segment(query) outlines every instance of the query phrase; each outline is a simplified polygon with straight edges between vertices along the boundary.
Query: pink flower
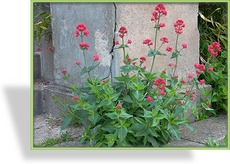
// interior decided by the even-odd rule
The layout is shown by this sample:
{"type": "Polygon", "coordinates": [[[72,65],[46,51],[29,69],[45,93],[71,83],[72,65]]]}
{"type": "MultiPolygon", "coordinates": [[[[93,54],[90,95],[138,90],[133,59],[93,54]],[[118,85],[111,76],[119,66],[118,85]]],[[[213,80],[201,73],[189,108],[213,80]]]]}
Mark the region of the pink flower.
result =
{"type": "Polygon", "coordinates": [[[96,54],[93,56],[94,60],[94,61],[98,61],[99,59],[99,55],[96,54]]]}
{"type": "Polygon", "coordinates": [[[163,97],[164,96],[167,94],[165,92],[161,90],[160,93],[163,97]]]}
{"type": "Polygon", "coordinates": [[[153,43],[150,39],[147,39],[143,40],[144,41],[141,43],[146,44],[149,46],[154,44],[153,43]]]}
{"type": "Polygon", "coordinates": [[[122,109],[122,105],[119,104],[115,107],[118,109],[122,109]]]}
{"type": "Polygon", "coordinates": [[[132,62],[132,65],[135,66],[136,64],[136,62],[132,62]]]}
{"type": "Polygon", "coordinates": [[[185,43],[183,43],[182,46],[183,48],[187,48],[187,44],[185,43]]]}
{"type": "Polygon", "coordinates": [[[178,105],[182,105],[184,104],[180,101],[182,100],[178,100],[176,101],[178,105]]]}
{"type": "Polygon", "coordinates": [[[89,46],[89,44],[85,42],[81,42],[79,45],[81,49],[84,49],[88,50],[89,46]]]}
{"type": "Polygon", "coordinates": [[[146,57],[143,56],[139,58],[141,59],[139,60],[146,61],[146,57]]]}
{"type": "Polygon", "coordinates": [[[199,83],[201,85],[203,85],[205,82],[204,78],[203,80],[200,80],[199,83]]]}
{"type": "Polygon", "coordinates": [[[79,24],[76,26],[76,30],[77,29],[82,32],[82,31],[86,30],[86,25],[84,24],[79,24]]]}
{"type": "Polygon", "coordinates": [[[171,52],[172,51],[172,47],[167,46],[166,49],[166,51],[171,52]]]}
{"type": "Polygon", "coordinates": [[[77,65],[80,65],[81,63],[78,59],[76,62],[77,65]]]}
{"type": "Polygon", "coordinates": [[[161,23],[160,22],[159,27],[163,28],[161,27],[165,27],[165,23],[161,23]]]}
{"type": "Polygon", "coordinates": [[[117,39],[115,42],[115,45],[118,45],[119,43],[119,41],[117,39]]]}
{"type": "Polygon", "coordinates": [[[199,63],[194,63],[194,67],[196,68],[199,68],[199,63]]]}
{"type": "Polygon", "coordinates": [[[186,84],[186,81],[182,79],[180,82],[183,84],[186,84]]]}
{"type": "Polygon", "coordinates": [[[171,62],[167,65],[173,68],[176,66],[176,65],[171,62]]]}
{"type": "Polygon", "coordinates": [[[167,15],[167,12],[165,6],[162,4],[158,4],[155,8],[156,12],[157,10],[158,12],[164,14],[162,15],[167,15]]]}
{"type": "Polygon", "coordinates": [[[119,34],[119,37],[123,38],[124,36],[124,34],[119,34]]]}
{"type": "Polygon", "coordinates": [[[192,79],[194,75],[195,74],[191,73],[188,75],[188,78],[192,79]]]}
{"type": "Polygon", "coordinates": [[[78,96],[74,96],[73,98],[76,102],[77,100],[78,102],[79,98],[78,96]]]}
{"type": "Polygon", "coordinates": [[[205,71],[206,69],[204,64],[200,64],[198,67],[198,69],[202,70],[200,71],[205,71]]]}
{"type": "Polygon", "coordinates": [[[121,26],[118,32],[122,34],[126,34],[128,32],[126,28],[123,26],[121,26]]]}
{"type": "Polygon", "coordinates": [[[146,66],[144,66],[143,68],[145,71],[146,67],[146,66]]]}
{"type": "Polygon", "coordinates": [[[154,85],[159,86],[167,84],[166,83],[165,79],[161,78],[159,78],[155,80],[154,85]]]}
{"type": "Polygon", "coordinates": [[[198,68],[198,70],[196,70],[196,74],[199,75],[201,74],[201,72],[198,68]]]}
{"type": "Polygon", "coordinates": [[[64,75],[68,72],[64,69],[62,71],[63,76],[64,75]]]}
{"type": "Polygon", "coordinates": [[[152,14],[151,21],[155,21],[159,19],[159,13],[157,11],[153,11],[152,14]]]}
{"type": "Polygon", "coordinates": [[[184,22],[182,21],[184,20],[177,20],[174,24],[174,28],[176,33],[178,34],[182,34],[183,33],[183,29],[185,26],[184,22]]]}
{"type": "Polygon", "coordinates": [[[85,30],[84,33],[85,36],[88,36],[89,35],[89,31],[87,30],[85,30]]]}
{"type": "Polygon", "coordinates": [[[130,40],[128,40],[128,44],[131,44],[133,42],[130,40]]]}
{"type": "Polygon", "coordinates": [[[148,96],[147,99],[147,101],[151,102],[153,99],[151,96],[148,96]]]}
{"type": "Polygon", "coordinates": [[[212,44],[208,46],[208,50],[211,54],[212,56],[217,57],[218,56],[218,52],[222,51],[221,50],[220,44],[217,42],[213,42],[212,44]]]}
{"type": "Polygon", "coordinates": [[[214,70],[213,66],[212,68],[211,66],[208,70],[210,71],[208,72],[213,72],[214,70]]]}
{"type": "Polygon", "coordinates": [[[79,31],[77,29],[75,32],[75,36],[78,37],[79,35],[79,31]]]}
{"type": "Polygon", "coordinates": [[[161,41],[165,43],[168,43],[168,38],[166,37],[161,37],[160,40],[161,41]]]}

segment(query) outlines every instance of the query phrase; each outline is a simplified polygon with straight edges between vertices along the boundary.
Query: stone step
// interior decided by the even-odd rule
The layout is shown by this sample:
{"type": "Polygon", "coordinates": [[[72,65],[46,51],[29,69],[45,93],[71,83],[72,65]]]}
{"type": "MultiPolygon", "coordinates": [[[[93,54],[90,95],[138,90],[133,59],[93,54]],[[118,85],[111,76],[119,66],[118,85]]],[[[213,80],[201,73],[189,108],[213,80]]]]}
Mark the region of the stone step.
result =
{"type": "Polygon", "coordinates": [[[166,146],[171,147],[196,147],[205,146],[205,143],[209,140],[207,139],[211,138],[216,141],[221,141],[227,134],[227,126],[228,122],[227,115],[220,115],[217,117],[211,117],[207,119],[189,124],[195,129],[195,131],[191,131],[188,129],[182,129],[181,134],[181,141],[175,140],[174,140],[166,146]]]}

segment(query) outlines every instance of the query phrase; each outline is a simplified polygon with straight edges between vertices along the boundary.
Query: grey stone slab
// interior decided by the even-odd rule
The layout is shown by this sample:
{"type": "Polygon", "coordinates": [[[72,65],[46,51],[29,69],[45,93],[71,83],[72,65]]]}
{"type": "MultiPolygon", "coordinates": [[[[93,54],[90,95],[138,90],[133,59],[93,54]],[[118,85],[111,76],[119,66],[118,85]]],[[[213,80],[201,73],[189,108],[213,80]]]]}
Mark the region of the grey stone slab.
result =
{"type": "Polygon", "coordinates": [[[219,141],[224,138],[224,137],[227,133],[227,115],[221,115],[217,117],[212,117],[204,120],[192,123],[191,125],[195,130],[193,132],[187,129],[183,129],[181,132],[181,138],[187,140],[189,140],[195,142],[204,144],[207,142],[208,138],[212,138],[217,141],[219,141]]]}
{"type": "Polygon", "coordinates": [[[33,112],[34,116],[41,115],[43,112],[44,114],[44,101],[43,103],[44,94],[43,89],[44,89],[42,85],[38,85],[36,84],[34,85],[33,98],[33,112]]]}
{"type": "Polygon", "coordinates": [[[41,63],[40,54],[36,53],[34,54],[33,65],[33,72],[34,70],[33,75],[33,79],[34,81],[38,79],[41,79],[41,63]]]}
{"type": "Polygon", "coordinates": [[[170,143],[165,146],[166,147],[203,147],[206,145],[195,142],[190,141],[183,139],[180,140],[174,140],[170,142],[170,143]]]}
{"type": "Polygon", "coordinates": [[[98,67],[92,73],[93,75],[102,79],[110,76],[110,71],[112,56],[110,53],[113,47],[114,43],[115,14],[115,8],[113,3],[51,3],[52,22],[53,44],[55,48],[54,57],[54,71],[55,83],[63,85],[68,85],[68,83],[64,82],[62,77],[61,70],[66,69],[71,76],[71,81],[75,83],[82,84],[87,77],[80,78],[80,68],[75,64],[76,60],[80,60],[83,67],[84,61],[83,54],[79,47],[80,42],[80,38],[76,38],[75,35],[76,25],[83,23],[86,25],[90,33],[88,37],[84,37],[84,41],[88,43],[90,46],[86,53],[86,57],[87,65],[91,65],[93,62],[93,55],[97,53],[100,57],[100,63],[98,67]]]}

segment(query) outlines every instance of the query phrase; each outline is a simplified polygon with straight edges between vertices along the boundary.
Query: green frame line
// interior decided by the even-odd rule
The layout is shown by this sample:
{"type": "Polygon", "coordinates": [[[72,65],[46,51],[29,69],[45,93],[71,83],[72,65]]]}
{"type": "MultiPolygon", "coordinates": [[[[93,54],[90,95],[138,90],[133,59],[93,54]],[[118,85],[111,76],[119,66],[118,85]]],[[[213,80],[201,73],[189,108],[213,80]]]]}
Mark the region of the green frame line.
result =
{"type": "MultiPolygon", "coordinates": [[[[54,147],[53,148],[49,147],[35,147],[33,146],[34,124],[33,120],[34,116],[33,109],[34,105],[33,102],[34,98],[33,91],[34,93],[33,76],[33,61],[34,54],[33,56],[34,50],[33,29],[33,13],[34,9],[33,7],[33,3],[37,3],[41,2],[42,3],[46,2],[55,3],[85,3],[92,2],[99,3],[108,2],[106,3],[114,2],[131,3],[129,2],[142,3],[148,2],[155,3],[162,2],[166,3],[170,3],[174,2],[179,3],[184,3],[211,2],[217,2],[219,3],[224,2],[228,4],[228,9],[229,9],[230,9],[230,5],[229,0],[205,0],[207,1],[199,0],[186,0],[188,1],[182,0],[159,0],[161,1],[153,0],[142,0],[144,1],[136,0],[77,0],[45,0],[31,0],[30,3],[30,35],[31,33],[30,40],[31,38],[30,45],[30,60],[30,78],[31,82],[30,93],[30,149],[33,150],[230,150],[230,134],[229,136],[230,128],[230,120],[229,105],[228,106],[228,146],[226,147],[163,147],[157,148],[143,147],[145,148],[139,147],[124,147],[108,148],[104,147],[100,148],[92,147],[75,147],[77,148],[69,147],[62,147],[58,148],[54,147]]],[[[229,79],[230,73],[230,69],[228,64],[228,77],[229,79]]],[[[228,87],[228,97],[230,92],[230,88],[228,87]]],[[[228,17],[230,15],[230,11],[228,10],[228,17]]],[[[230,105],[230,100],[228,98],[228,105],[229,103],[230,105]]],[[[228,86],[229,86],[230,83],[228,79],[228,86]]],[[[228,26],[230,26],[229,20],[228,22],[228,26]]],[[[228,41],[228,46],[230,46],[230,44],[228,41]]],[[[229,35],[228,34],[228,39],[230,39],[229,35]]],[[[228,53],[228,59],[230,55],[228,53]]]]}

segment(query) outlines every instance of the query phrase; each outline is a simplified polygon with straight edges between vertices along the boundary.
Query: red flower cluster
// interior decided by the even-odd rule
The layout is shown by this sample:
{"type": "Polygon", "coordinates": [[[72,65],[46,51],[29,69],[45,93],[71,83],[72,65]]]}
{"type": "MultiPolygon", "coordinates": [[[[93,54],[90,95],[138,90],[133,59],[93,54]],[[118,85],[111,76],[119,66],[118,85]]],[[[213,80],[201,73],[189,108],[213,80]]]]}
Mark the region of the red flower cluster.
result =
{"type": "Polygon", "coordinates": [[[121,33],[119,35],[122,39],[126,33],[127,34],[128,31],[127,30],[124,26],[121,26],[118,32],[121,33]]]}
{"type": "Polygon", "coordinates": [[[96,54],[93,56],[94,60],[94,61],[98,61],[100,58],[98,57],[100,56],[96,54]]]}
{"type": "Polygon", "coordinates": [[[221,47],[219,43],[217,42],[213,42],[212,44],[208,46],[208,50],[211,54],[212,56],[217,57],[218,56],[218,52],[222,51],[221,50],[221,47]]]}
{"type": "Polygon", "coordinates": [[[199,75],[204,71],[206,70],[206,69],[204,64],[195,63],[194,66],[196,69],[197,67],[196,74],[199,75]]]}
{"type": "Polygon", "coordinates": [[[199,81],[199,84],[202,85],[205,83],[205,80],[203,79],[199,81]]]}
{"type": "Polygon", "coordinates": [[[166,95],[165,91],[165,87],[166,83],[165,79],[161,78],[159,78],[155,80],[154,85],[158,87],[160,91],[160,94],[164,96],[166,95]]]}
{"type": "Polygon", "coordinates": [[[81,42],[79,45],[81,49],[84,49],[88,50],[89,46],[89,44],[85,42],[81,42]]]}
{"type": "Polygon", "coordinates": [[[74,96],[73,98],[76,102],[77,100],[78,102],[79,98],[78,96],[74,96]]]}
{"type": "Polygon", "coordinates": [[[78,65],[82,64],[81,63],[80,60],[77,60],[76,63],[78,65]]]}
{"type": "Polygon", "coordinates": [[[166,51],[171,52],[172,51],[172,47],[167,46],[166,49],[166,51]]]}
{"type": "Polygon", "coordinates": [[[184,49],[187,48],[187,44],[185,43],[183,43],[182,46],[184,49]]]}
{"type": "Polygon", "coordinates": [[[166,17],[167,13],[165,6],[162,4],[158,4],[155,8],[155,9],[152,13],[151,21],[155,21],[159,19],[161,15],[165,15],[166,17]]]}
{"type": "Polygon", "coordinates": [[[182,21],[184,20],[177,20],[174,24],[174,28],[176,33],[178,34],[182,34],[183,33],[183,29],[185,26],[184,22],[182,21]]]}
{"type": "Polygon", "coordinates": [[[140,56],[140,63],[142,64],[146,61],[146,57],[142,56],[141,58],[140,56]]]}
{"type": "Polygon", "coordinates": [[[122,109],[122,105],[119,104],[115,107],[118,109],[122,109]]]}
{"type": "Polygon", "coordinates": [[[161,37],[160,40],[161,41],[164,43],[168,43],[168,38],[166,37],[161,37]]]}
{"type": "Polygon", "coordinates": [[[131,58],[127,57],[126,56],[126,60],[125,58],[123,62],[126,64],[130,64],[132,60],[131,58]]]}
{"type": "Polygon", "coordinates": [[[148,96],[147,99],[147,101],[151,102],[153,99],[151,96],[148,96]]]}
{"type": "Polygon", "coordinates": [[[66,69],[62,70],[62,74],[64,75],[68,72],[65,70],[66,69]]]}
{"type": "Polygon", "coordinates": [[[80,33],[85,35],[86,36],[90,35],[89,34],[89,31],[85,28],[87,28],[85,24],[78,24],[76,27],[77,30],[75,32],[75,36],[78,37],[80,33]]]}
{"type": "Polygon", "coordinates": [[[186,95],[190,97],[192,101],[196,99],[195,98],[196,91],[191,92],[190,90],[186,90],[186,95]]]}
{"type": "Polygon", "coordinates": [[[143,40],[144,41],[141,43],[146,44],[149,46],[154,44],[153,43],[150,39],[147,39],[143,40]]]}

